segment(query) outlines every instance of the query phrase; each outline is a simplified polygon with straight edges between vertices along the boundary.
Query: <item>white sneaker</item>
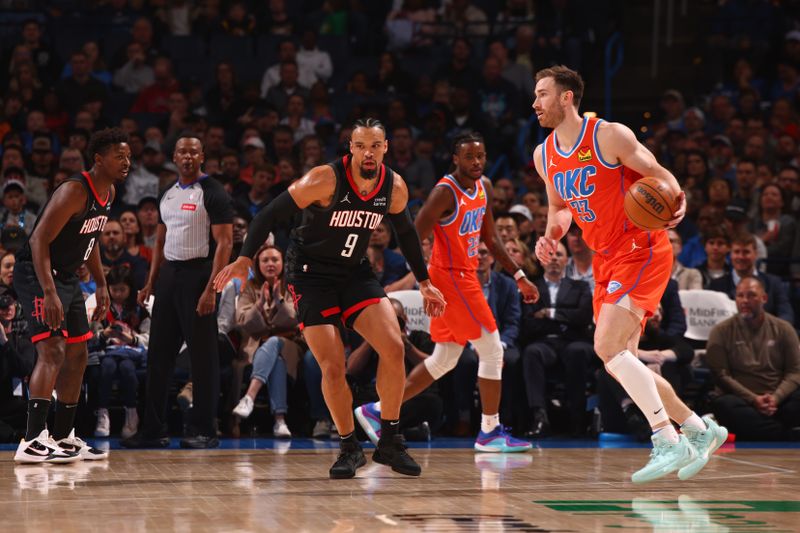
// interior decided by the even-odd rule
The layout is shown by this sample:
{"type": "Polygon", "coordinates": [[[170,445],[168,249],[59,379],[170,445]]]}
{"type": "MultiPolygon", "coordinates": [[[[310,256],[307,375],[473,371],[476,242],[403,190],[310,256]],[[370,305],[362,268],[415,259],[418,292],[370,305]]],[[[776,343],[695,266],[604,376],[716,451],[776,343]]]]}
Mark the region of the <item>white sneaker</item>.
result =
{"type": "Polygon", "coordinates": [[[135,408],[125,408],[126,416],[124,425],[121,431],[121,438],[129,438],[135,434],[138,430],[139,420],[137,409],[135,408]]]}
{"type": "Polygon", "coordinates": [[[49,434],[48,430],[44,429],[38,436],[30,441],[26,441],[22,439],[17,449],[14,460],[21,463],[69,463],[77,461],[81,459],[79,454],[70,450],[62,449],[52,438],[49,434]]]}
{"type": "Polygon", "coordinates": [[[316,422],[312,431],[312,438],[317,439],[329,439],[331,432],[331,422],[327,420],[321,419],[316,422]]]}
{"type": "Polygon", "coordinates": [[[97,437],[108,437],[110,434],[110,418],[108,410],[105,408],[101,408],[97,410],[97,423],[94,434],[97,437]]]}
{"type": "Polygon", "coordinates": [[[254,407],[254,402],[248,395],[244,395],[236,407],[233,409],[233,413],[243,419],[248,418],[252,412],[254,407]]]}
{"type": "Polygon", "coordinates": [[[67,437],[57,442],[58,446],[67,451],[75,452],[84,460],[102,460],[107,459],[109,455],[108,451],[95,448],[76,436],[74,427],[67,437]]]}
{"type": "Polygon", "coordinates": [[[291,438],[291,433],[288,427],[284,421],[276,421],[273,427],[273,436],[276,438],[291,438]]]}

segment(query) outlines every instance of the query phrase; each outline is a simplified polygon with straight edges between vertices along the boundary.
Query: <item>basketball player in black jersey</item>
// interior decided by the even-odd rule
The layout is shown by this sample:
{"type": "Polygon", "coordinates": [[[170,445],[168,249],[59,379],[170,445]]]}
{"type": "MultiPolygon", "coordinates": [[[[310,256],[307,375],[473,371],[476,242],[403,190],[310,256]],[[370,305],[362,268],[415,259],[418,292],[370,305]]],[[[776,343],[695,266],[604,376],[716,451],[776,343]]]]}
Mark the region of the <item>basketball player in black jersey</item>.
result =
{"type": "Polygon", "coordinates": [[[94,163],[91,170],[70,177],[57,187],[43,208],[29,239],[17,255],[13,284],[23,311],[31,338],[37,349],[38,358],[29,383],[30,394],[27,431],[16,452],[15,462],[70,462],[81,459],[106,459],[107,453],[89,446],[74,434],[74,418],[88,356],[86,341],[92,337],[76,270],[85,262],[97,286],[96,295],[97,305],[92,320],[98,320],[108,312],[109,297],[97,242],[108,218],[114,197],[114,183],[124,180],[130,168],[130,151],[127,134],[118,129],[106,129],[93,134],[87,149],[94,163]],[[57,404],[52,437],[45,426],[54,388],[57,393],[57,404]]]}
{"type": "Polygon", "coordinates": [[[435,317],[442,313],[445,303],[441,293],[430,283],[419,240],[407,208],[408,190],[401,176],[382,164],[388,145],[383,124],[374,119],[362,119],[355,123],[350,143],[350,155],[326,165],[316,167],[260,211],[251,224],[239,257],[215,278],[215,287],[220,292],[232,277],[245,279],[253,262],[253,255],[266,239],[275,223],[302,212],[302,221],[293,230],[287,256],[287,278],[306,340],[323,372],[322,388],[325,399],[341,437],[341,451],[330,471],[331,478],[350,478],[367,462],[355,437],[351,392],[345,380],[345,356],[340,327],[354,328],[378,353],[380,358],[377,380],[377,389],[383,405],[382,434],[372,459],[402,474],[418,476],[422,470],[408,454],[397,428],[404,381],[404,349],[395,313],[365,256],[371,232],[387,214],[395,228],[400,246],[420,286],[427,313],[435,317]]]}

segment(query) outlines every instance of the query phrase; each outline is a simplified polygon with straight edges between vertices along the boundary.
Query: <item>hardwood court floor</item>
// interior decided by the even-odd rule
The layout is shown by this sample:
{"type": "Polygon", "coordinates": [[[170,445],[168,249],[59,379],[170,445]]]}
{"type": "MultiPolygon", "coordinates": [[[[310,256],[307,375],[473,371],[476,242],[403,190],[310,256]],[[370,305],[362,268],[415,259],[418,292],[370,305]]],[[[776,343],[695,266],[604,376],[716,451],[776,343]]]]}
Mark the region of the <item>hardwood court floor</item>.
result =
{"type": "Polygon", "coordinates": [[[724,448],[695,479],[681,483],[675,476],[639,487],[628,482],[631,472],[646,462],[647,449],[537,448],[528,454],[506,455],[476,454],[468,449],[415,448],[410,451],[423,467],[422,478],[406,478],[370,461],[354,480],[329,480],[326,473],[336,454],[325,442],[320,449],[293,441],[290,449],[250,449],[129,451],[113,450],[109,462],[20,467],[12,462],[12,452],[0,451],[0,531],[111,531],[118,533],[150,530],[187,532],[266,531],[386,532],[401,531],[552,531],[595,532],[615,530],[673,532],[800,532],[800,454],[797,449],[762,449],[724,448]]]}

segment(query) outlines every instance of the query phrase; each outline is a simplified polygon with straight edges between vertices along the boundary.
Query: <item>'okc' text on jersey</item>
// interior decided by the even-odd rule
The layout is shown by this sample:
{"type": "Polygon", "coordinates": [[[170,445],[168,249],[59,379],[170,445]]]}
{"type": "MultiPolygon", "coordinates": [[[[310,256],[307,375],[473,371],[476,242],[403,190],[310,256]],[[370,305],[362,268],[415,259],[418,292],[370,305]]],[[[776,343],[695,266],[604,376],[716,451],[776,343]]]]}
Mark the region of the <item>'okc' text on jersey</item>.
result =
{"type": "Polygon", "coordinates": [[[466,235],[480,231],[486,209],[486,207],[481,207],[479,208],[470,210],[465,213],[459,228],[459,235],[466,235]]]}
{"type": "Polygon", "coordinates": [[[557,172],[553,177],[554,186],[562,199],[573,207],[578,213],[579,218],[584,222],[592,222],[597,218],[589,205],[589,198],[595,191],[595,184],[588,181],[597,174],[597,168],[593,165],[585,166],[567,170],[563,172],[557,172]]]}

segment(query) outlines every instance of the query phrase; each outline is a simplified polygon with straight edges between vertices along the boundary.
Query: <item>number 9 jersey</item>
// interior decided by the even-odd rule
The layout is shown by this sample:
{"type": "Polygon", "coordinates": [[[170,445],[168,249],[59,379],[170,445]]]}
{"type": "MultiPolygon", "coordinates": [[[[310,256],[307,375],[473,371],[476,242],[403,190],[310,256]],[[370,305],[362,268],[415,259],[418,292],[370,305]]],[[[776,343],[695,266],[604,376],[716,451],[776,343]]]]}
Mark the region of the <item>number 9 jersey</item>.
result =
{"type": "Polygon", "coordinates": [[[336,174],[336,186],[331,203],[328,207],[322,208],[312,204],[303,210],[301,223],[291,232],[291,245],[287,253],[287,259],[290,269],[311,262],[318,262],[349,267],[357,265],[364,259],[372,232],[378,226],[389,209],[394,178],[394,174],[391,169],[382,164],[378,170],[377,179],[378,183],[374,190],[365,196],[361,195],[354,183],[348,155],[329,164],[336,174]]]}

